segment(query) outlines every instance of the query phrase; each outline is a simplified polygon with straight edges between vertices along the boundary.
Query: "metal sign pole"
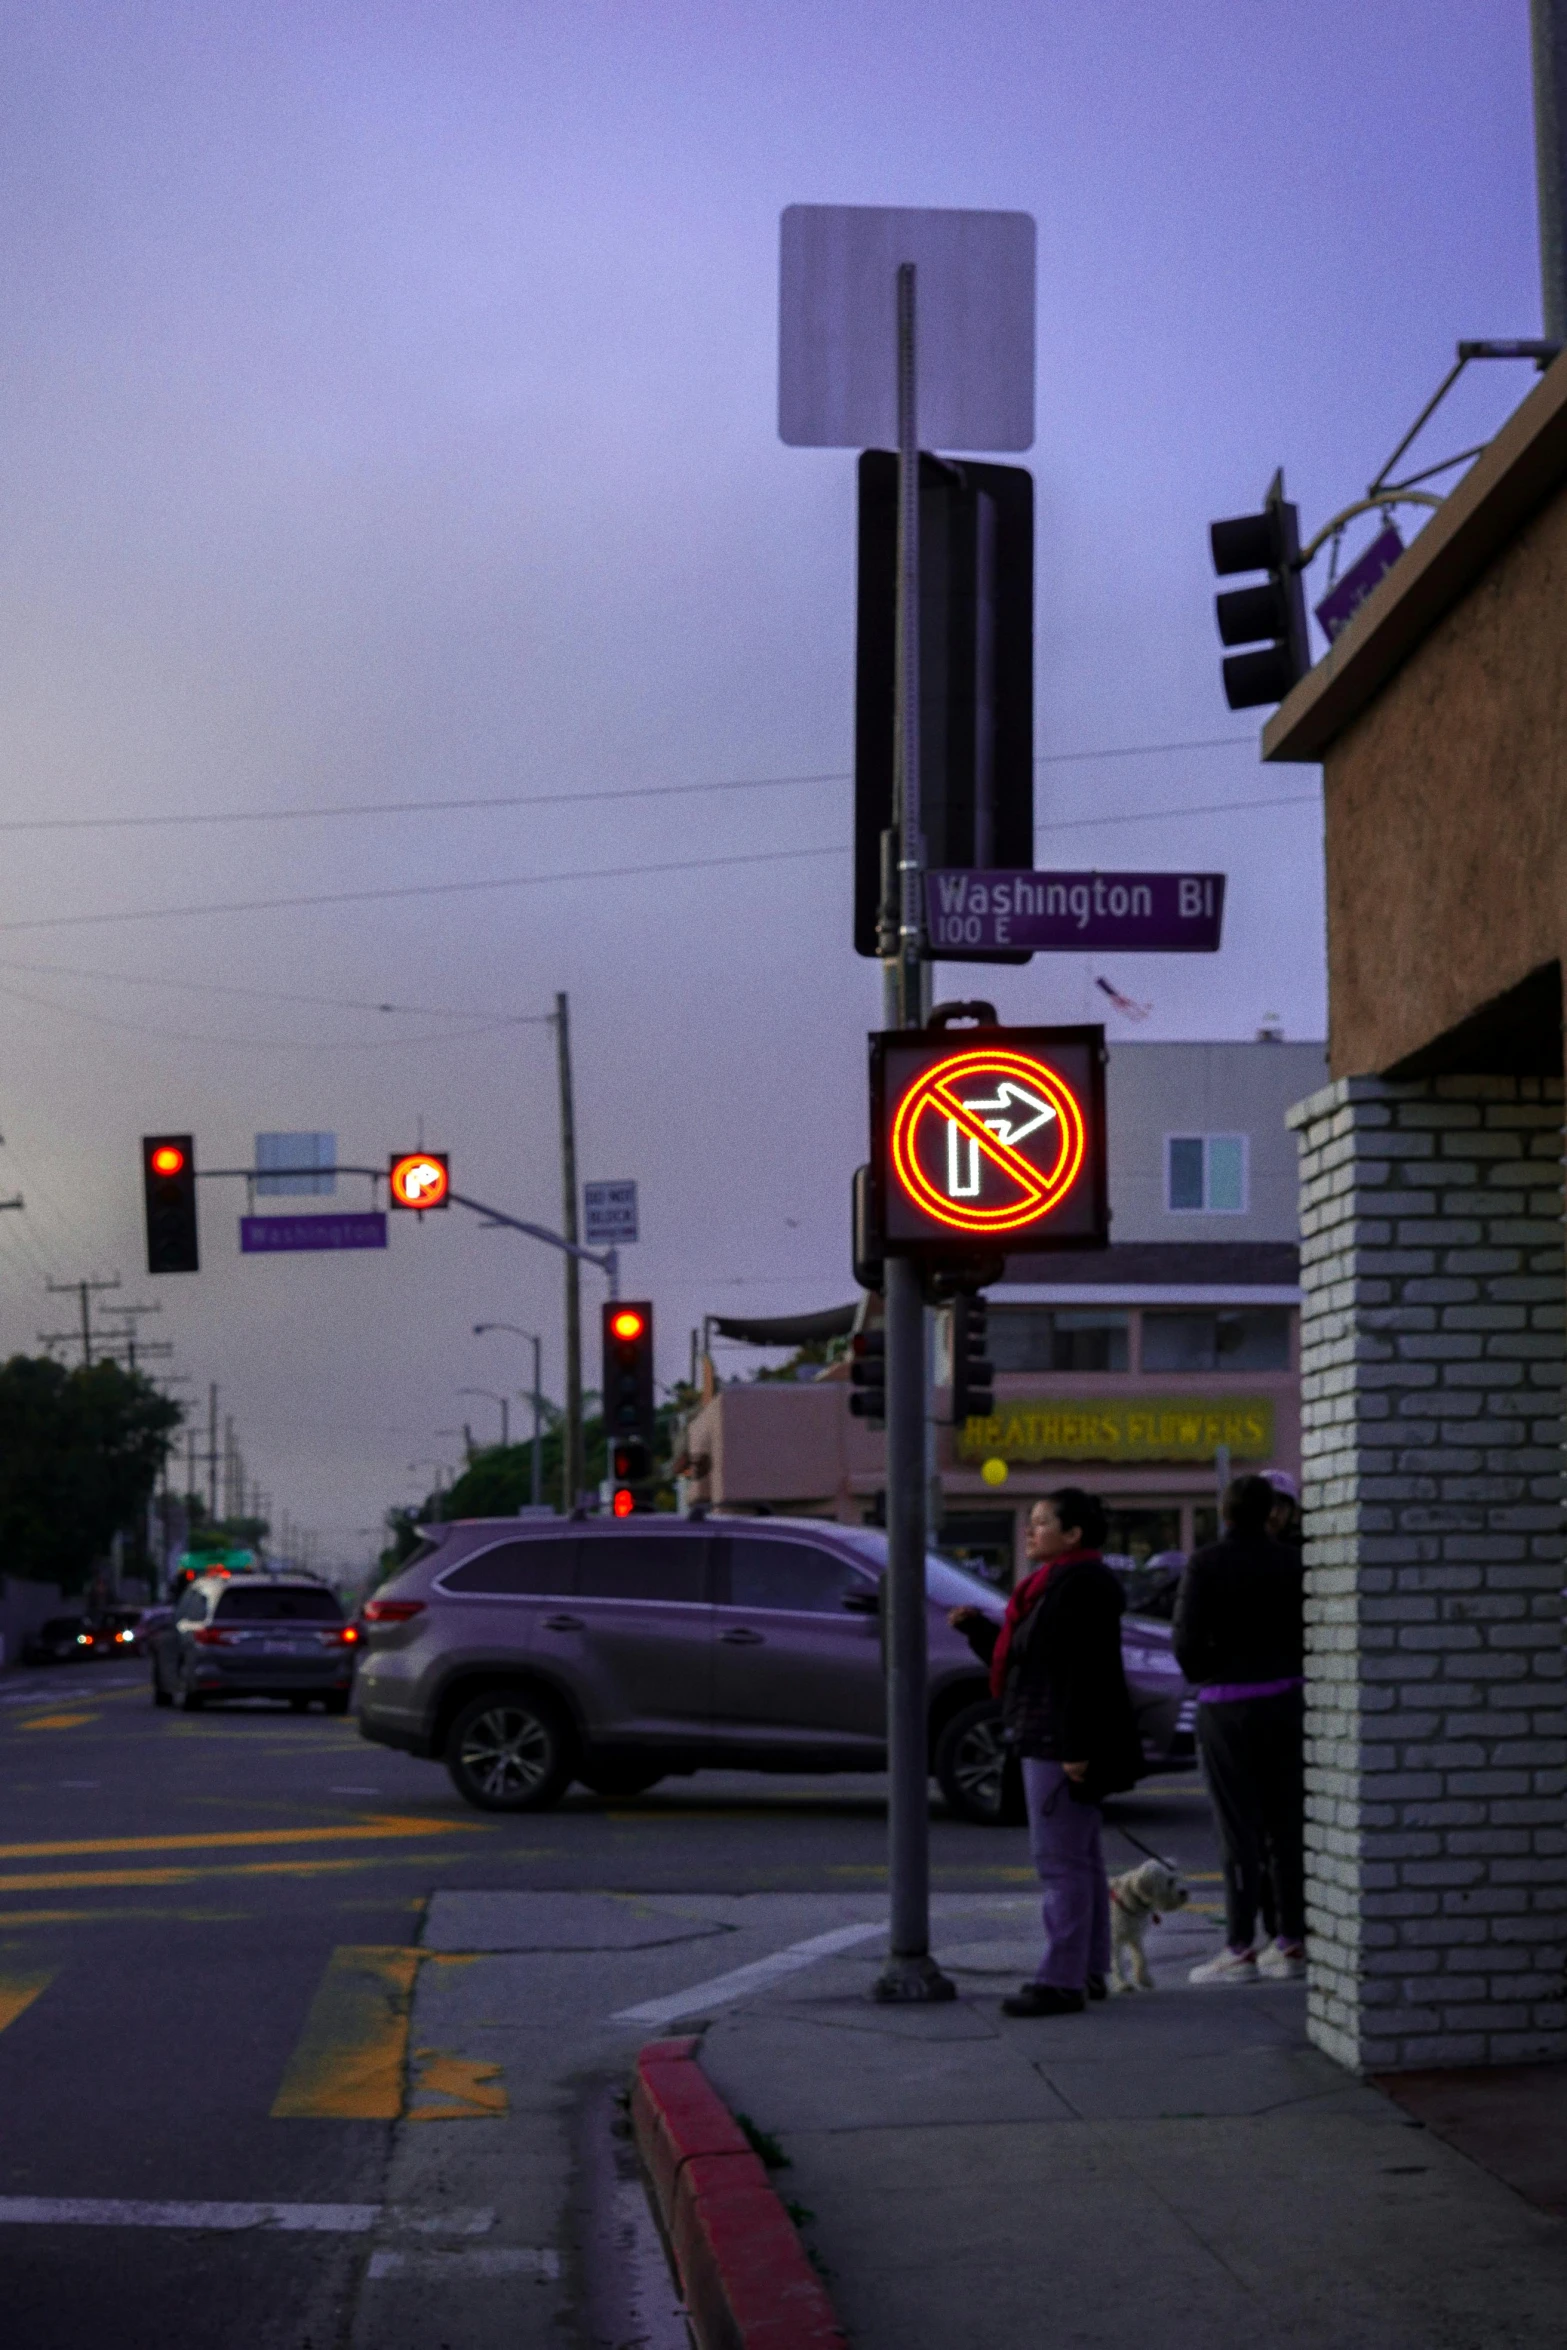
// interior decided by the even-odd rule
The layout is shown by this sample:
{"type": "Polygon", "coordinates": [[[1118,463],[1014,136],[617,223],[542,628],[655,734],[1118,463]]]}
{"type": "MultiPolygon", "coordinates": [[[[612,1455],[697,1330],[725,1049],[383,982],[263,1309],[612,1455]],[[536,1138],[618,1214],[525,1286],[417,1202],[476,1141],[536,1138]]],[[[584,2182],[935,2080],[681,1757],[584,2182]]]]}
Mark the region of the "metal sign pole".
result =
{"type": "MultiPolygon", "coordinates": [[[[892,1257],[886,1262],[886,1463],[889,1554],[886,1597],[890,1915],[889,1952],[874,1993],[881,2002],[951,1999],[955,1991],[929,1954],[927,1659],[925,1568],[926,1373],[925,1312],[919,1270],[907,1257],[892,1257]]],[[[922,891],[923,845],[920,820],[919,655],[919,461],[916,360],[916,269],[904,262],[897,271],[899,513],[896,715],[896,780],[898,827],[897,1026],[923,1026],[922,891]]]]}

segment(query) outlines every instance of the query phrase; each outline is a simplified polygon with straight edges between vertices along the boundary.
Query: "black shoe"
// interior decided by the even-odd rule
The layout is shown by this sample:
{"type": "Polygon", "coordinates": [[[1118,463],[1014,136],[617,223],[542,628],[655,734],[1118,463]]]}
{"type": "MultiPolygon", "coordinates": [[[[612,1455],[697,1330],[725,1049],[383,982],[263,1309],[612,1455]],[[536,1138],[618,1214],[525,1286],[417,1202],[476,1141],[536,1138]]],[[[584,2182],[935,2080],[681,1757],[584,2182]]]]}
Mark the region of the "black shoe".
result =
{"type": "Polygon", "coordinates": [[[1085,2006],[1084,1992],[1031,1982],[1023,1985],[1018,1993],[1002,2000],[1002,2012],[1010,2016],[1031,2017],[1082,2013],[1085,2006]]]}
{"type": "Polygon", "coordinates": [[[1091,1974],[1087,1977],[1085,1986],[1087,1999],[1094,2002],[1107,2000],[1108,1995],[1108,1983],[1103,1975],[1091,1974]]]}

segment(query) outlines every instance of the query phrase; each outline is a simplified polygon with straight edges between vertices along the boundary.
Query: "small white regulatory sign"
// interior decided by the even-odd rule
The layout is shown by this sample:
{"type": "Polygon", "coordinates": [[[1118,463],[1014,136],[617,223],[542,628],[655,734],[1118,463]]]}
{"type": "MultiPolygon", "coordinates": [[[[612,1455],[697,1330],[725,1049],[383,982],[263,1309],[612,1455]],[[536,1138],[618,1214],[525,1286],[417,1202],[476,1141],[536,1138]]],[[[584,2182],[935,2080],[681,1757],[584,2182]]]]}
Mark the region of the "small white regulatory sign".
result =
{"type": "Polygon", "coordinates": [[[588,1246],[611,1245],[638,1241],[637,1184],[633,1181],[587,1183],[584,1187],[585,1237],[588,1246]]]}

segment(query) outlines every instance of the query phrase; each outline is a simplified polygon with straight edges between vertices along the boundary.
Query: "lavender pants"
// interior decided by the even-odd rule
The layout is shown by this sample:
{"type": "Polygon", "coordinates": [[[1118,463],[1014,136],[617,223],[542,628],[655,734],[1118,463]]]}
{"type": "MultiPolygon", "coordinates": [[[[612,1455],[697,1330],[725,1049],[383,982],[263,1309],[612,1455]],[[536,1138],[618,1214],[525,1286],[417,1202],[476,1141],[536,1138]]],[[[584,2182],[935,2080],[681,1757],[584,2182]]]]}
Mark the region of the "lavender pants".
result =
{"type": "Polygon", "coordinates": [[[1108,1886],[1101,1848],[1101,1808],[1073,1799],[1064,1771],[1057,1762],[1025,1757],[1021,1763],[1029,1825],[1031,1855],[1041,1883],[1045,1949],[1035,1980],[1055,1988],[1082,1991],[1090,1975],[1109,1977],[1111,1954],[1108,1886]]]}

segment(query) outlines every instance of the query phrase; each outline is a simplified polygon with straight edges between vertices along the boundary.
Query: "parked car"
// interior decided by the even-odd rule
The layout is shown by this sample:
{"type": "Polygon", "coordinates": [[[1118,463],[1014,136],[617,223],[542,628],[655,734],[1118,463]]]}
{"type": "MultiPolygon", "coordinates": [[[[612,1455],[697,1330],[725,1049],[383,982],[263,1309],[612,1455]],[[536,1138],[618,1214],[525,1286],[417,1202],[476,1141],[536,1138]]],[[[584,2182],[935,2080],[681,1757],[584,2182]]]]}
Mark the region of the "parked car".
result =
{"type": "MultiPolygon", "coordinates": [[[[472,1520],[431,1527],[405,1568],[366,1603],[358,1692],[359,1725],[366,1738],[444,1763],[461,1795],[483,1810],[523,1811],[553,1806],[574,1778],[602,1795],[640,1793],[668,1774],[710,1767],[789,1771],[878,1770],[886,1763],[879,1587],[886,1565],[886,1535],[818,1520],[637,1518],[627,1522],[472,1520]]],[[[999,1621],[1005,1596],[942,1558],[927,1558],[930,1762],[951,1811],[986,1824],[1021,1817],[1020,1788],[982,1665],[946,1620],[949,1607],[974,1604],[999,1621]]],[[[1167,1669],[1155,1667],[1138,1684],[1145,1703],[1163,1710],[1171,1695],[1167,1669]]]]}
{"type": "Polygon", "coordinates": [[[82,1660],[89,1651],[79,1643],[86,1622],[81,1613],[48,1618],[24,1638],[20,1660],[27,1665],[37,1666],[82,1660]]]}
{"type": "Polygon", "coordinates": [[[232,1574],[226,1571],[197,1577],[182,1594],[171,1621],[151,1636],[153,1703],[193,1711],[219,1698],[267,1696],[286,1698],[296,1711],[320,1701],[333,1714],[347,1711],[359,1638],[330,1587],[303,1577],[232,1574]]]}

